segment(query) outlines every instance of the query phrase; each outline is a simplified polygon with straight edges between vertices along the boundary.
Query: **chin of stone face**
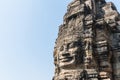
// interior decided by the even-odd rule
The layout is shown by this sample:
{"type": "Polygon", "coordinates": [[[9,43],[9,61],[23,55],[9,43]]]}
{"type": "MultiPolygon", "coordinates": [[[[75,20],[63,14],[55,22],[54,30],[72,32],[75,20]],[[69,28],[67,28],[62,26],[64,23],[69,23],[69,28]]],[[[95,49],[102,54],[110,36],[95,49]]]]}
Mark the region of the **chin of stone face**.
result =
{"type": "Polygon", "coordinates": [[[118,12],[116,9],[115,5],[111,2],[107,2],[104,0],[73,0],[72,2],[68,4],[67,8],[67,12],[65,13],[63,22],[59,27],[59,31],[58,36],[55,43],[54,54],[55,73],[53,79],[54,80],[120,80],[120,17],[118,12]]]}

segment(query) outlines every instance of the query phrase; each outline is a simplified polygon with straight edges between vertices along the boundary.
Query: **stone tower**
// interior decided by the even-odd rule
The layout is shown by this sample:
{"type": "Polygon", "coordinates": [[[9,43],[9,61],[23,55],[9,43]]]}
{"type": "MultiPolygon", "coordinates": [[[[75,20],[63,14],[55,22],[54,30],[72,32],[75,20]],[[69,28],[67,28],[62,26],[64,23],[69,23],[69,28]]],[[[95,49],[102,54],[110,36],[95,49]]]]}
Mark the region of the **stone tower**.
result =
{"type": "Polygon", "coordinates": [[[116,8],[112,2],[107,2],[104,0],[74,0],[68,5],[67,9],[67,13],[64,16],[64,20],[62,25],[60,25],[59,30],[58,37],[56,40],[54,51],[54,55],[55,73],[53,79],[54,80],[120,80],[120,16],[116,8]]]}

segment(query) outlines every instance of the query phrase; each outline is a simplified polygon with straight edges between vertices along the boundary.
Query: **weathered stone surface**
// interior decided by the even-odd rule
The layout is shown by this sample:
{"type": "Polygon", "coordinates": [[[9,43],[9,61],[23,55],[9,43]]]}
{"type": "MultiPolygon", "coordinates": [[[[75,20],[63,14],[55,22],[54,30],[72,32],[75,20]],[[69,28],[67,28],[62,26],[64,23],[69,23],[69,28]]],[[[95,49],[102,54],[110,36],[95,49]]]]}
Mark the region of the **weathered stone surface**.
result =
{"type": "Polygon", "coordinates": [[[108,3],[104,0],[74,0],[68,5],[67,9],[68,8],[66,13],[64,16],[64,20],[62,25],[60,25],[59,30],[58,37],[56,40],[54,51],[55,74],[53,78],[53,80],[120,80],[120,16],[113,3],[109,2],[108,3]]]}

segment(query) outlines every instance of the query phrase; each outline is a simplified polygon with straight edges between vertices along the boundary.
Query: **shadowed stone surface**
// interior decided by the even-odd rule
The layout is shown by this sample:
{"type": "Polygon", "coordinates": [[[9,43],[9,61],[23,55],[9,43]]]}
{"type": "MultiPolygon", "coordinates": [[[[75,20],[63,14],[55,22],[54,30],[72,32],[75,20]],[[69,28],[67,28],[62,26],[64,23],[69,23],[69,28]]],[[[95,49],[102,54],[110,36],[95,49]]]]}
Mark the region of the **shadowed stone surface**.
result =
{"type": "Polygon", "coordinates": [[[60,25],[59,30],[58,37],[56,40],[54,51],[54,55],[55,73],[53,79],[54,80],[120,80],[120,16],[112,2],[107,2],[104,0],[74,0],[68,5],[66,14],[64,16],[64,20],[62,25],[60,25]]]}

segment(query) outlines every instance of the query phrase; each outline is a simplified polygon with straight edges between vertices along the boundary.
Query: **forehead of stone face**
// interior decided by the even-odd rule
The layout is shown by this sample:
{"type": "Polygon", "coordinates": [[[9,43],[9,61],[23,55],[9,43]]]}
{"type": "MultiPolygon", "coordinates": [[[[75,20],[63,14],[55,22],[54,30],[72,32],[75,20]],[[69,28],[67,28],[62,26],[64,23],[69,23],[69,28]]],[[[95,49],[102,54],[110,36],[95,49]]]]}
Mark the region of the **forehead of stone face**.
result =
{"type": "Polygon", "coordinates": [[[61,47],[59,46],[65,45],[69,43],[75,42],[79,42],[81,38],[78,36],[72,35],[74,36],[67,36],[63,38],[57,40],[56,45],[56,47],[61,47]]]}

